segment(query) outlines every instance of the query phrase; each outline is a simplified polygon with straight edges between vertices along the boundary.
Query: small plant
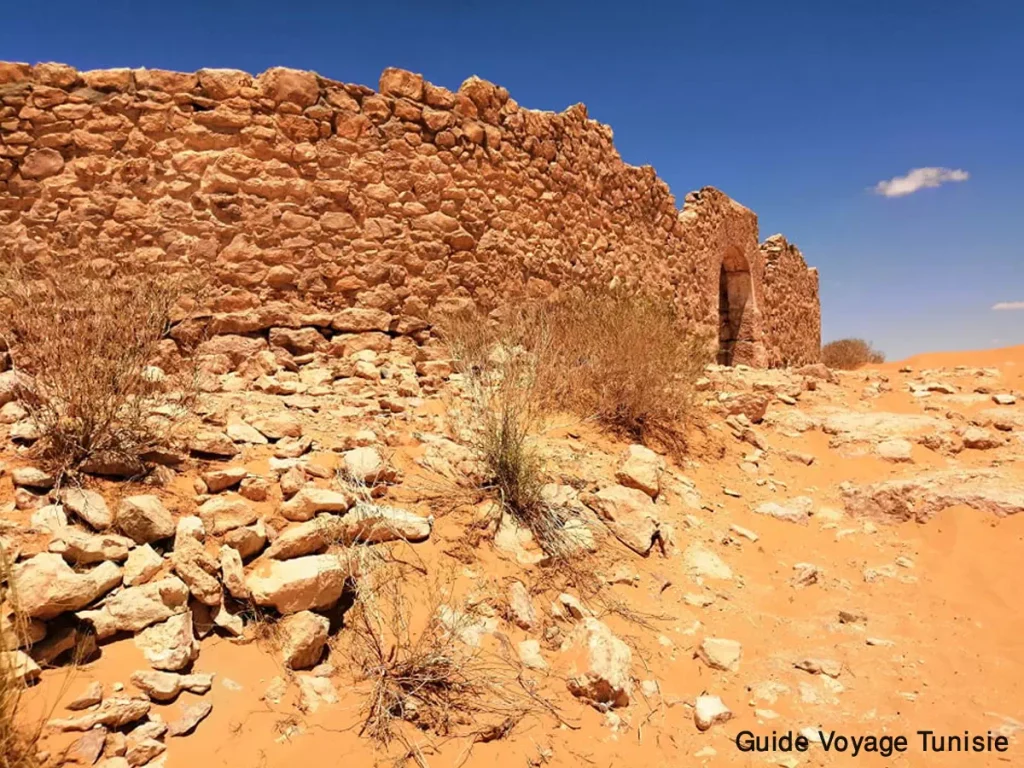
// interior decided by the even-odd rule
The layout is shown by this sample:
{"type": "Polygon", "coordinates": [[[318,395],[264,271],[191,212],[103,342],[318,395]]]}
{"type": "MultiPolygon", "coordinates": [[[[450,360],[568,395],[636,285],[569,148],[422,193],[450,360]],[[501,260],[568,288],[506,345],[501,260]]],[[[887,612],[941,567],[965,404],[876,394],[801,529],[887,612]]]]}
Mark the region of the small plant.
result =
{"type": "Polygon", "coordinates": [[[15,265],[0,269],[0,334],[5,340],[14,370],[21,374],[17,396],[39,430],[41,457],[61,474],[99,462],[141,468],[140,457],[148,451],[164,446],[192,407],[196,391],[194,374],[167,352],[176,349],[168,337],[176,305],[196,288],[191,280],[172,275],[140,275],[104,278],[92,274],[83,266],[71,265],[39,273],[15,265]]]}
{"type": "Polygon", "coordinates": [[[852,370],[870,364],[879,364],[885,362],[885,354],[877,350],[868,342],[862,339],[850,338],[830,342],[822,347],[821,354],[821,361],[830,368],[844,370],[852,370]]]}

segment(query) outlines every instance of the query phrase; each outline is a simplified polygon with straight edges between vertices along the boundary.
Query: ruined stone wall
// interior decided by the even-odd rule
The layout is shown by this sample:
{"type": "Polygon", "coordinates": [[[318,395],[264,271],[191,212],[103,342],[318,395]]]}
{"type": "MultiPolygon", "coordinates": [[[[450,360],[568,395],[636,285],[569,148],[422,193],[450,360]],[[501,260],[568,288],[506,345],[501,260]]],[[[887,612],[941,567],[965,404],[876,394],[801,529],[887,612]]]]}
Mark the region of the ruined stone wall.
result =
{"type": "Polygon", "coordinates": [[[807,268],[801,252],[779,233],[768,238],[760,247],[765,267],[764,276],[766,363],[774,368],[819,361],[821,342],[821,322],[818,271],[813,268],[807,268]]]}
{"type": "Polygon", "coordinates": [[[274,68],[255,78],[236,70],[183,73],[141,69],[81,72],[62,64],[0,64],[0,258],[57,265],[69,259],[88,259],[99,269],[200,270],[212,276],[216,289],[211,306],[224,328],[256,333],[274,325],[323,324],[340,312],[396,334],[422,328],[437,304],[470,301],[487,310],[518,296],[544,297],[560,289],[616,283],[653,289],[674,296],[683,315],[697,327],[713,333],[719,326],[719,276],[724,259],[747,265],[752,283],[735,362],[766,363],[766,349],[801,350],[798,363],[817,358],[816,339],[770,339],[771,332],[807,335],[802,326],[772,323],[774,297],[817,305],[800,253],[788,258],[769,293],[755,215],[712,187],[687,195],[682,211],[652,168],[623,164],[608,127],[589,119],[582,104],[558,114],[521,109],[503,88],[472,77],[453,93],[412,73],[391,69],[382,74],[378,92],[300,71],[274,68]]]}

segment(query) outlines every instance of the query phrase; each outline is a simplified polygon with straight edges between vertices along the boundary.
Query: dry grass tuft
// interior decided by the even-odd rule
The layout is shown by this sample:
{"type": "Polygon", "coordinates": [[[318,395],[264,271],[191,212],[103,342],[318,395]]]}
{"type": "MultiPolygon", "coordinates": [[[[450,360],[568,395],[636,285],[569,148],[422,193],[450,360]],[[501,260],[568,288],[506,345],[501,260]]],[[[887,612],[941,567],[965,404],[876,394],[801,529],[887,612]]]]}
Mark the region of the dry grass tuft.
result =
{"type": "Polygon", "coordinates": [[[21,614],[16,610],[17,604],[10,589],[8,557],[0,544],[0,606],[9,605],[14,607],[12,626],[6,627],[0,623],[0,768],[36,768],[40,765],[36,746],[41,733],[41,727],[29,730],[19,721],[26,685],[17,673],[14,651],[19,645],[17,638],[22,636],[24,627],[19,625],[21,614]]]}
{"type": "Polygon", "coordinates": [[[695,383],[711,358],[707,338],[686,328],[672,303],[648,296],[612,292],[593,295],[583,295],[513,310],[494,320],[466,314],[438,319],[438,328],[453,357],[466,375],[488,381],[488,374],[504,381],[503,368],[520,354],[529,358],[530,377],[514,379],[529,383],[522,396],[542,410],[567,412],[596,421],[617,434],[643,442],[660,444],[671,449],[682,449],[685,444],[685,427],[694,403],[695,383]]]}
{"type": "Polygon", "coordinates": [[[39,430],[41,458],[61,474],[94,464],[114,464],[141,468],[140,455],[166,445],[193,405],[197,391],[195,371],[182,361],[168,335],[176,305],[197,291],[195,280],[173,275],[140,275],[104,278],[90,273],[87,267],[71,265],[39,273],[12,264],[0,269],[0,333],[8,347],[13,368],[22,375],[18,395],[39,430]]]}
{"type": "Polygon", "coordinates": [[[345,619],[350,632],[350,656],[360,677],[371,685],[363,707],[361,732],[386,747],[396,740],[407,749],[414,749],[403,723],[442,738],[466,735],[470,726],[477,723],[487,732],[506,732],[530,710],[530,697],[515,690],[517,670],[509,659],[493,656],[464,642],[460,636],[475,621],[473,616],[453,607],[452,588],[436,582],[415,591],[410,587],[408,571],[395,561],[378,561],[375,568],[363,571],[356,585],[356,602],[345,619]]]}
{"type": "Polygon", "coordinates": [[[868,342],[862,339],[850,338],[830,342],[822,347],[821,354],[821,361],[831,369],[852,370],[868,364],[877,364],[885,362],[885,354],[877,350],[868,342]]]}

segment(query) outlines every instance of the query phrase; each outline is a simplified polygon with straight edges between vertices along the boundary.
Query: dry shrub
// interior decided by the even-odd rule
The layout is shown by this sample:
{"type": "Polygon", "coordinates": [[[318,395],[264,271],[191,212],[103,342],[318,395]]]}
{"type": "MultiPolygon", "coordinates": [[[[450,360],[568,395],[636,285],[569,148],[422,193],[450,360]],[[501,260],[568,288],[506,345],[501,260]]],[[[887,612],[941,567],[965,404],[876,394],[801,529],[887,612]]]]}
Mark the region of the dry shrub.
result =
{"type": "Polygon", "coordinates": [[[552,336],[550,373],[544,389],[552,406],[594,419],[611,430],[631,439],[681,450],[685,444],[685,426],[694,402],[695,384],[711,357],[706,336],[689,331],[679,318],[676,308],[669,302],[642,295],[610,294],[582,297],[552,305],[546,312],[552,336]]]}
{"type": "Polygon", "coordinates": [[[350,632],[350,655],[357,674],[371,686],[363,704],[361,732],[386,747],[396,739],[407,748],[415,751],[402,724],[410,724],[432,735],[444,738],[479,733],[468,729],[474,724],[489,732],[504,725],[505,732],[531,709],[531,696],[516,690],[518,669],[509,658],[493,655],[463,642],[459,635],[474,621],[472,615],[455,608],[451,586],[439,580],[416,589],[409,570],[397,562],[377,561],[373,569],[363,565],[356,587],[356,601],[345,619],[350,632]]]}
{"type": "Polygon", "coordinates": [[[531,397],[542,410],[568,412],[596,421],[621,436],[678,450],[684,446],[685,427],[693,406],[696,382],[711,358],[707,336],[688,330],[671,302],[640,294],[610,293],[586,294],[511,310],[494,321],[466,314],[438,319],[439,332],[464,373],[478,378],[507,366],[507,359],[521,353],[531,359],[530,391],[522,396],[531,397]]]}
{"type": "Polygon", "coordinates": [[[14,369],[22,374],[18,397],[39,429],[41,457],[61,473],[91,464],[114,464],[141,468],[139,458],[150,450],[165,446],[192,407],[197,390],[194,368],[183,362],[168,335],[177,304],[197,291],[195,279],[159,274],[104,278],[81,266],[66,266],[41,273],[10,265],[0,271],[0,335],[6,339],[14,369]],[[155,366],[161,362],[171,370],[155,366]]]}
{"type": "Polygon", "coordinates": [[[877,364],[885,362],[885,354],[877,350],[868,342],[862,339],[849,338],[830,342],[822,347],[821,354],[821,361],[831,369],[852,370],[868,364],[877,364]]]}

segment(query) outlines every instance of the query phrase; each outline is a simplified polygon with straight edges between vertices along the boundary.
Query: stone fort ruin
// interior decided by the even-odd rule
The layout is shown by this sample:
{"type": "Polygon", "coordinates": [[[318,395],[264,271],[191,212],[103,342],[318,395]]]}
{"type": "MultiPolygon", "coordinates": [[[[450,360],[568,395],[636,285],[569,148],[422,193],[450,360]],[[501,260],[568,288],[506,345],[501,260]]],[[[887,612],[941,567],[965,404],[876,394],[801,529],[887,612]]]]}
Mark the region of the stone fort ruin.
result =
{"type": "Polygon", "coordinates": [[[216,285],[210,307],[215,327],[226,333],[264,334],[275,328],[386,332],[394,336],[425,332],[431,312],[444,305],[472,304],[486,311],[507,302],[590,285],[642,287],[673,297],[683,317],[697,329],[717,336],[719,363],[777,367],[818,361],[820,342],[818,278],[795,247],[778,234],[759,244],[756,215],[711,186],[687,195],[681,208],[651,167],[627,166],[614,148],[611,128],[589,119],[582,104],[558,114],[521,108],[504,89],[473,76],[454,93],[410,72],[389,68],[380,77],[379,90],[334,81],[310,72],[275,67],[256,77],[235,70],[207,69],[191,74],[141,68],[80,72],[68,65],[0,63],[0,260],[33,262],[54,269],[70,260],[88,260],[98,269],[203,270],[216,285]]]}

